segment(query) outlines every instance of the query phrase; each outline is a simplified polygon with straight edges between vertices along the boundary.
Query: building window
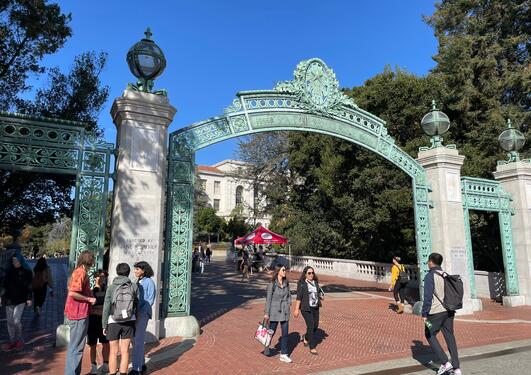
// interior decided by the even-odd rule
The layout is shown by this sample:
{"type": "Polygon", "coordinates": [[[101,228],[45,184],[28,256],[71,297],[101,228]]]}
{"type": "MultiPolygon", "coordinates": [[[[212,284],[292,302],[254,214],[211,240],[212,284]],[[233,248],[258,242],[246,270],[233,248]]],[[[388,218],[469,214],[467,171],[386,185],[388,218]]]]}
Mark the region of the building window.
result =
{"type": "Polygon", "coordinates": [[[238,186],[236,189],[236,205],[239,205],[243,203],[243,190],[244,190],[243,186],[238,186]]]}
{"type": "Polygon", "coordinates": [[[214,181],[214,194],[220,194],[220,185],[221,185],[220,181],[214,181]]]}
{"type": "Polygon", "coordinates": [[[213,204],[215,211],[218,212],[220,208],[220,199],[214,199],[213,204]]]}
{"type": "Polygon", "coordinates": [[[204,179],[200,179],[200,185],[202,190],[205,191],[206,191],[207,183],[208,182],[204,179]]]}

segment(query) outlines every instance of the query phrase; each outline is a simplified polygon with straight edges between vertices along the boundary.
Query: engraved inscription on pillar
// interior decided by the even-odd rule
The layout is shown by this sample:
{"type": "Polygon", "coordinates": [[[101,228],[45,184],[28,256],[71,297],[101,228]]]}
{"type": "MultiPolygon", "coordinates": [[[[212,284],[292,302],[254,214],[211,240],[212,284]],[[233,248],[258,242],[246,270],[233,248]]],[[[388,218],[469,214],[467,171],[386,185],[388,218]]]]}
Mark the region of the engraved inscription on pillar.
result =
{"type": "Polygon", "coordinates": [[[132,128],[131,169],[150,172],[158,172],[158,157],[161,150],[157,151],[161,146],[159,143],[159,134],[158,129],[138,128],[132,128]]]}
{"type": "Polygon", "coordinates": [[[450,171],[446,171],[447,191],[447,200],[450,202],[461,202],[461,185],[458,174],[457,172],[450,171]]]}
{"type": "MultiPolygon", "coordinates": [[[[467,273],[467,256],[465,247],[452,247],[450,250],[450,254],[452,266],[452,273],[457,274],[462,276],[467,273]]],[[[462,279],[465,281],[465,278],[462,279]]]]}

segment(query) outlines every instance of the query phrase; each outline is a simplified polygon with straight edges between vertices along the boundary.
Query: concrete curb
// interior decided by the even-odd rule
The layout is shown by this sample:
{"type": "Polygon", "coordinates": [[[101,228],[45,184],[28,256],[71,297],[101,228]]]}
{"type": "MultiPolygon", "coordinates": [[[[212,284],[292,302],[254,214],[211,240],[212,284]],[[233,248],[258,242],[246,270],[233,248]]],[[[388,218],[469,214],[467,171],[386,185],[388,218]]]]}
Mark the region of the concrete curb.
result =
{"type": "MultiPolygon", "coordinates": [[[[374,375],[387,373],[392,374],[404,374],[421,371],[431,368],[430,363],[433,357],[433,354],[424,354],[413,358],[410,357],[406,358],[345,368],[314,373],[311,375],[374,375]]],[[[492,355],[500,354],[498,355],[505,355],[503,352],[511,349],[528,348],[531,352],[531,339],[517,341],[467,348],[459,350],[460,356],[460,361],[465,361],[474,357],[491,354],[492,355]]]]}

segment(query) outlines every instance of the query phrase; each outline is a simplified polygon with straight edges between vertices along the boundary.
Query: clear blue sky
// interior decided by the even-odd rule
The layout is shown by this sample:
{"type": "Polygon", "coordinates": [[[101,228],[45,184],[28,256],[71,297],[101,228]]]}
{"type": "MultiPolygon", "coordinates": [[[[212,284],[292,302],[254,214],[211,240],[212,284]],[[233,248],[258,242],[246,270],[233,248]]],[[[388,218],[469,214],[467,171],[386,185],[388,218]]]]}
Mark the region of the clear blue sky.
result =
{"type": "MultiPolygon", "coordinates": [[[[434,9],[433,2],[424,0],[397,1],[393,0],[293,0],[243,1],[239,0],[149,1],[103,1],[99,0],[81,1],[64,0],[59,2],[64,12],[71,12],[73,35],[59,52],[45,59],[46,66],[57,65],[66,70],[71,66],[74,56],[86,50],[105,51],[109,53],[108,65],[102,77],[103,83],[110,86],[110,98],[100,116],[99,124],[105,131],[105,138],[114,142],[116,134],[109,112],[113,99],[121,94],[127,83],[134,81],[125,61],[127,50],[142,37],[146,26],[151,26],[154,40],[164,51],[168,61],[166,71],[156,82],[156,88],[167,88],[170,101],[178,110],[170,131],[219,114],[230,104],[237,90],[271,89],[276,81],[290,79],[297,62],[312,57],[320,57],[335,71],[342,87],[360,86],[367,79],[382,71],[385,65],[398,66],[423,76],[435,65],[431,57],[437,52],[437,43],[432,30],[422,20],[422,15],[431,15],[434,9]]],[[[210,164],[235,156],[236,144],[234,140],[217,144],[198,152],[197,159],[198,164],[210,164]]]]}

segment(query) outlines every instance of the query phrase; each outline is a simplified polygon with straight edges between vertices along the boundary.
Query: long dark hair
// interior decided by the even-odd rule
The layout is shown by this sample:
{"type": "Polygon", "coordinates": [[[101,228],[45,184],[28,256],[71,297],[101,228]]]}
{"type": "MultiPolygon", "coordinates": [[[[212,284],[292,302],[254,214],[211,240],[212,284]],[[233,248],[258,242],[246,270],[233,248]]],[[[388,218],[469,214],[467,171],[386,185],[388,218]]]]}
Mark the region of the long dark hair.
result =
{"type": "Polygon", "coordinates": [[[309,269],[312,269],[314,273],[314,277],[313,280],[314,282],[318,282],[318,278],[316,272],[315,274],[315,269],[311,266],[306,266],[303,270],[299,279],[298,284],[301,285],[306,279],[306,274],[309,269]]]}
{"type": "Polygon", "coordinates": [[[34,268],[34,272],[39,272],[44,271],[47,267],[47,263],[45,258],[44,257],[40,257],[37,262],[34,268]]]}
{"type": "MultiPolygon", "coordinates": [[[[281,264],[278,264],[275,266],[275,270],[272,275],[271,282],[274,284],[278,279],[278,275],[281,269],[284,268],[285,268],[285,266],[281,264]]],[[[284,276],[282,280],[288,282],[287,277],[287,276],[284,276]]]]}

